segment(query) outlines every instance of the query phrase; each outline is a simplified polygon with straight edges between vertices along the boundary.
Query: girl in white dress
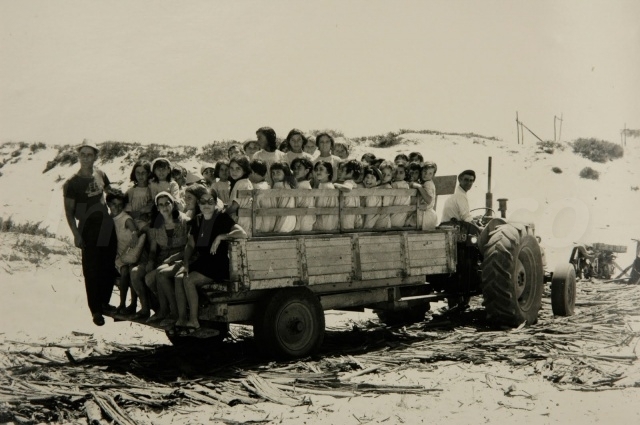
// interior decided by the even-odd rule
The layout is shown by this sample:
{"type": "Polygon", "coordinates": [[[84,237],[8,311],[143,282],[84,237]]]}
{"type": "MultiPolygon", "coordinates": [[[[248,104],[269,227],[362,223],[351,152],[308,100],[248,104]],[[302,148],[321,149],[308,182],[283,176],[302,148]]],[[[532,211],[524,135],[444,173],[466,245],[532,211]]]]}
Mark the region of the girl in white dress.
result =
{"type": "MultiPolygon", "coordinates": [[[[361,163],[356,160],[340,161],[338,172],[338,182],[333,185],[342,192],[347,193],[358,187],[355,181],[361,176],[363,168],[361,163]]],[[[341,230],[352,230],[356,228],[356,222],[361,220],[361,216],[354,214],[343,214],[341,220],[341,230]]],[[[360,206],[360,196],[350,196],[346,193],[344,196],[344,206],[348,208],[360,206]]]]}
{"type": "Polygon", "coordinates": [[[238,217],[237,213],[239,208],[246,209],[251,208],[252,196],[246,196],[240,197],[238,193],[241,190],[252,190],[253,186],[248,178],[251,173],[249,159],[243,155],[237,155],[232,158],[229,163],[229,171],[231,183],[231,188],[229,204],[225,212],[231,216],[237,224],[241,226],[250,237],[252,229],[251,216],[238,217]]]}
{"type": "MultiPolygon", "coordinates": [[[[271,169],[271,177],[273,182],[272,189],[297,189],[297,182],[286,160],[272,164],[271,169]]],[[[276,219],[274,232],[283,233],[287,233],[293,231],[296,225],[296,216],[292,215],[288,216],[280,215],[276,219]]],[[[276,199],[276,208],[295,208],[296,204],[295,196],[282,196],[277,198],[276,199]]]]}
{"type": "Polygon", "coordinates": [[[222,202],[225,206],[229,204],[230,189],[229,174],[229,161],[221,160],[216,163],[214,171],[214,178],[218,179],[209,186],[216,190],[218,197],[222,202]]]}
{"type": "Polygon", "coordinates": [[[338,165],[342,159],[330,153],[335,146],[335,142],[332,136],[327,133],[321,133],[316,136],[316,144],[320,153],[318,157],[314,160],[314,164],[323,161],[330,162],[334,173],[331,182],[335,183],[337,180],[338,165]]]}
{"type": "MultiPolygon", "coordinates": [[[[331,181],[333,177],[333,167],[331,162],[325,161],[315,162],[314,169],[314,177],[317,184],[317,189],[323,190],[332,189],[336,189],[331,181]]],[[[337,214],[317,214],[314,230],[327,231],[334,231],[338,229],[339,222],[338,221],[339,218],[337,214]]],[[[338,206],[338,195],[332,196],[316,196],[315,203],[316,208],[334,208],[338,206]]]]}
{"type": "Polygon", "coordinates": [[[267,174],[266,179],[270,186],[272,184],[271,178],[269,170],[272,163],[286,160],[286,156],[284,152],[277,150],[277,140],[275,131],[269,127],[262,127],[256,131],[257,140],[261,148],[261,150],[254,154],[252,159],[259,159],[265,162],[267,166],[267,174]]]}
{"type": "MultiPolygon", "coordinates": [[[[409,189],[409,183],[405,180],[406,174],[406,163],[398,162],[395,167],[393,180],[390,186],[395,189],[409,189]]],[[[404,227],[407,220],[408,213],[403,212],[401,213],[392,213],[390,216],[391,227],[404,227]]],[[[393,202],[393,206],[409,206],[411,203],[411,196],[395,196],[393,202]]]]}
{"type": "MultiPolygon", "coordinates": [[[[382,177],[380,171],[376,168],[368,166],[363,170],[364,178],[363,182],[366,189],[372,189],[379,186],[382,177]]],[[[369,213],[364,216],[363,229],[384,228],[385,220],[381,218],[381,214],[373,214],[369,213]]],[[[365,197],[364,207],[382,207],[382,196],[376,195],[370,195],[365,197]]]]}
{"type": "Polygon", "coordinates": [[[426,204],[426,209],[422,211],[422,230],[434,230],[438,222],[437,215],[435,211],[436,190],[433,178],[437,170],[437,166],[434,162],[426,161],[421,168],[421,175],[423,182],[423,187],[426,192],[426,196],[423,194],[426,204]]]}
{"type": "MultiPolygon", "coordinates": [[[[251,172],[249,179],[253,185],[253,189],[263,191],[269,191],[272,187],[266,182],[267,166],[261,159],[253,159],[250,163],[251,172]]],[[[256,215],[253,225],[254,236],[260,233],[270,233],[274,231],[276,220],[275,216],[256,215]]],[[[258,192],[254,200],[256,208],[260,210],[265,210],[276,207],[278,201],[274,198],[261,196],[258,192]]]]}
{"type": "MultiPolygon", "coordinates": [[[[296,158],[291,162],[291,167],[297,181],[298,189],[306,189],[311,190],[312,188],[310,181],[313,170],[313,164],[308,158],[296,158]]],[[[296,225],[294,229],[297,232],[307,232],[313,230],[316,219],[315,215],[296,216],[296,225]]],[[[296,207],[301,208],[310,209],[314,208],[314,197],[296,197],[296,207]]]]}
{"type": "Polygon", "coordinates": [[[286,141],[288,145],[289,149],[286,153],[286,160],[288,164],[291,164],[294,159],[299,158],[306,158],[312,161],[312,156],[309,154],[303,151],[303,146],[309,142],[307,138],[301,130],[293,128],[288,134],[286,141]]]}
{"type": "Polygon", "coordinates": [[[154,199],[157,194],[164,191],[170,193],[174,199],[180,212],[184,210],[184,202],[181,197],[179,185],[173,179],[171,175],[171,162],[165,158],[156,158],[151,164],[151,176],[149,186],[151,190],[152,199],[154,199]]]}
{"type": "Polygon", "coordinates": [[[149,225],[150,219],[150,215],[154,201],[149,186],[149,180],[151,176],[151,166],[149,162],[140,160],[136,162],[133,167],[130,175],[130,179],[134,186],[128,189],[126,193],[128,201],[126,205],[125,210],[134,220],[139,229],[145,228],[149,225]]]}

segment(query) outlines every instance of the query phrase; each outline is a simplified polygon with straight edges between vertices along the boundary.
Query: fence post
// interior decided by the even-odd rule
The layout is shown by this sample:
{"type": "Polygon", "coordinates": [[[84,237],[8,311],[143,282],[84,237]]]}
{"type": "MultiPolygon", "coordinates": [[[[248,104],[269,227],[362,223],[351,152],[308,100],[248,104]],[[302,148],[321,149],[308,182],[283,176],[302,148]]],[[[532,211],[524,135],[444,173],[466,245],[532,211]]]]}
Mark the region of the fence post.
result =
{"type": "Polygon", "coordinates": [[[558,142],[561,142],[561,134],[563,122],[563,113],[561,113],[560,122],[558,137],[558,142]]]}

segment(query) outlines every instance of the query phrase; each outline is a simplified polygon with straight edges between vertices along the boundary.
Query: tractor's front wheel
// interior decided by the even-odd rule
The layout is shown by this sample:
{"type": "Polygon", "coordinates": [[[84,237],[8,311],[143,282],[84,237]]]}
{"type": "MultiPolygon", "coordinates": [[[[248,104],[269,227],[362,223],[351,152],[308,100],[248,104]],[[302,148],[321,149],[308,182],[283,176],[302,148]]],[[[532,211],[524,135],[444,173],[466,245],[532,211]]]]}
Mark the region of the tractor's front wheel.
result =
{"type": "Polygon", "coordinates": [[[561,264],[556,267],[552,277],[551,288],[552,312],[557,316],[570,316],[574,314],[574,310],[576,298],[576,277],[574,267],[570,264],[561,264]]]}
{"type": "Polygon", "coordinates": [[[516,224],[505,224],[497,227],[492,233],[489,240],[484,247],[484,259],[482,263],[482,289],[485,308],[489,319],[497,323],[512,326],[517,326],[523,323],[534,324],[537,320],[542,298],[544,273],[542,263],[542,255],[540,247],[534,235],[524,225],[516,224]]]}

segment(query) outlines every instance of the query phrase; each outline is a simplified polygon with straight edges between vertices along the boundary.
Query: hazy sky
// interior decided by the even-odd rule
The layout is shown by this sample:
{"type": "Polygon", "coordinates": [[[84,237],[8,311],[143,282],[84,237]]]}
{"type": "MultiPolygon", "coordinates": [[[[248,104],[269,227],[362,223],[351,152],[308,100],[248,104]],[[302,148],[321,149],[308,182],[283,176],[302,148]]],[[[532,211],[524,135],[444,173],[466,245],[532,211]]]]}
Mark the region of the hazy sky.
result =
{"type": "Polygon", "coordinates": [[[283,137],[292,127],[341,129],[347,136],[369,135],[405,128],[478,133],[515,141],[515,111],[534,132],[546,139],[553,139],[553,116],[564,113],[563,139],[594,136],[617,142],[625,121],[629,128],[640,128],[640,1],[355,1],[180,1],[0,1],[0,140],[76,143],[87,137],[96,141],[112,140],[198,145],[225,138],[246,139],[260,126],[270,125],[283,137]]]}

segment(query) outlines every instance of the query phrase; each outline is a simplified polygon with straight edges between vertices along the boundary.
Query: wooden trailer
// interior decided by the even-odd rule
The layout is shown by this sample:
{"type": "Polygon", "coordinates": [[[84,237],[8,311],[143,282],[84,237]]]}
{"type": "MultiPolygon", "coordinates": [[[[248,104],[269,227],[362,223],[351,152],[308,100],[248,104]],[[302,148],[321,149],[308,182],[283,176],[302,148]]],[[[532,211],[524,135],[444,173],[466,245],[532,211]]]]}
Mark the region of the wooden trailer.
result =
{"type": "MultiPolygon", "coordinates": [[[[350,230],[339,228],[332,232],[278,233],[262,234],[255,232],[247,239],[229,240],[230,278],[229,282],[218,282],[201,287],[199,316],[201,327],[225,331],[230,323],[249,324],[253,326],[258,347],[275,356],[293,358],[312,354],[322,343],[324,332],[324,309],[361,310],[368,307],[379,311],[411,316],[415,321],[423,319],[431,300],[443,297],[431,293],[425,277],[456,274],[457,256],[456,246],[460,231],[454,227],[425,231],[414,227],[350,230]]],[[[421,198],[416,189],[356,189],[346,194],[336,190],[264,190],[242,191],[241,196],[252,197],[251,207],[238,210],[239,217],[250,217],[254,224],[259,217],[296,216],[331,214],[341,219],[344,215],[385,214],[418,212],[421,198]],[[261,198],[336,196],[338,207],[332,208],[259,208],[261,198]],[[409,201],[404,205],[371,208],[346,206],[345,196],[401,196],[409,201]]],[[[452,194],[456,185],[456,175],[434,178],[438,195],[452,194]]],[[[169,337],[174,342],[179,342],[179,337],[169,337]]]]}
{"type": "MultiPolygon", "coordinates": [[[[373,308],[382,311],[402,312],[423,318],[432,296],[426,284],[427,275],[448,275],[456,273],[458,230],[452,227],[427,231],[411,228],[356,230],[337,229],[333,232],[320,232],[265,234],[254,232],[249,239],[230,241],[230,281],[204,286],[200,316],[202,323],[236,323],[253,324],[257,342],[272,354],[287,357],[304,356],[316,350],[322,342],[324,329],[324,310],[373,308]]],[[[419,211],[420,198],[415,189],[356,189],[347,194],[334,190],[264,190],[244,191],[240,196],[250,196],[253,200],[251,208],[239,210],[239,217],[251,217],[254,224],[259,217],[291,215],[297,216],[331,214],[339,216],[358,214],[387,214],[419,211]],[[338,200],[336,208],[260,208],[260,198],[334,196],[338,200]],[[371,196],[369,195],[409,197],[408,205],[370,208],[345,206],[345,196],[371,196]]],[[[455,188],[456,176],[443,176],[435,180],[438,195],[451,194],[455,188]]]]}

